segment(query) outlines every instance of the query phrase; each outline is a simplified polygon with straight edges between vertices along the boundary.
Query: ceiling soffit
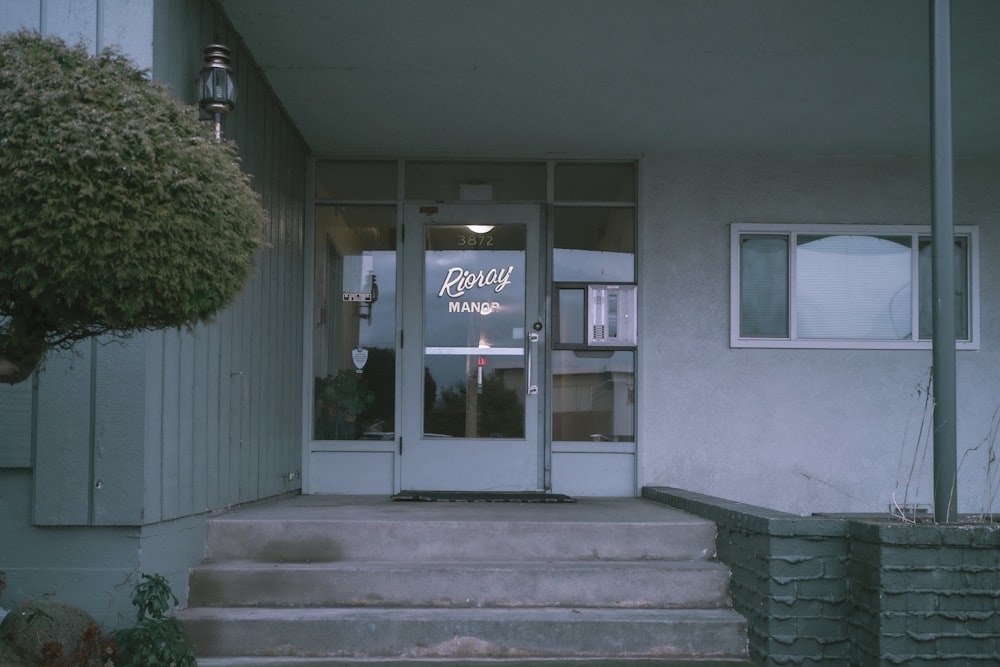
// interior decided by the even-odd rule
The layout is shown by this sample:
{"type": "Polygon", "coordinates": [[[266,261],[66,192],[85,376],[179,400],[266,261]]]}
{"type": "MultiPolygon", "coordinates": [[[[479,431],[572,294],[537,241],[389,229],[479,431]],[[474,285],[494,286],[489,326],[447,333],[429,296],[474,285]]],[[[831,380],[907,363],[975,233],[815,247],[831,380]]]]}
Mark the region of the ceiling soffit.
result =
{"type": "MultiPolygon", "coordinates": [[[[494,156],[635,155],[670,152],[776,152],[806,154],[926,154],[929,149],[929,14],[927,3],[910,0],[571,0],[423,0],[416,2],[333,0],[224,0],[221,4],[315,153],[354,155],[490,155],[494,156]]],[[[953,0],[954,133],[956,154],[1000,157],[1000,1],[953,0]]]]}

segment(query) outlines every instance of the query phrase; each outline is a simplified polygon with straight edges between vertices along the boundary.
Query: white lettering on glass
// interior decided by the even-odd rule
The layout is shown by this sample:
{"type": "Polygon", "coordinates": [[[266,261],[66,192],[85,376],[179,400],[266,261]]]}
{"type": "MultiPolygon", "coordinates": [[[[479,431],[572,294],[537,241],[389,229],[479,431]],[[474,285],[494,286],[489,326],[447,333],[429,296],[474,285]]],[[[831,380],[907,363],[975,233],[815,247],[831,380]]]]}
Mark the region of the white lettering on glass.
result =
{"type": "Polygon", "coordinates": [[[501,305],[497,302],[448,302],[448,313],[473,313],[489,314],[493,312],[499,312],[501,305]]]}
{"type": "Polygon", "coordinates": [[[454,267],[450,268],[438,292],[438,297],[447,296],[451,298],[458,298],[464,295],[469,289],[488,287],[493,287],[496,293],[501,292],[511,281],[514,266],[510,265],[506,268],[495,268],[485,271],[481,270],[475,273],[466,270],[460,267],[454,267]]]}

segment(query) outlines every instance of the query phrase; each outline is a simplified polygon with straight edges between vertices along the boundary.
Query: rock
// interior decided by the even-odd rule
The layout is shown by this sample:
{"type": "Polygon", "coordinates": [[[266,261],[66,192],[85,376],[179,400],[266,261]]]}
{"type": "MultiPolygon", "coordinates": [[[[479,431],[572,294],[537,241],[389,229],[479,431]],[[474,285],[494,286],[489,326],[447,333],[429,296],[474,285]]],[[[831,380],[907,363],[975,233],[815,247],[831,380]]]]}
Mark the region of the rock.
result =
{"type": "Polygon", "coordinates": [[[100,667],[101,635],[96,621],[82,610],[61,601],[49,599],[26,601],[9,613],[0,624],[0,638],[26,656],[37,661],[63,662],[82,667],[100,667]]]}

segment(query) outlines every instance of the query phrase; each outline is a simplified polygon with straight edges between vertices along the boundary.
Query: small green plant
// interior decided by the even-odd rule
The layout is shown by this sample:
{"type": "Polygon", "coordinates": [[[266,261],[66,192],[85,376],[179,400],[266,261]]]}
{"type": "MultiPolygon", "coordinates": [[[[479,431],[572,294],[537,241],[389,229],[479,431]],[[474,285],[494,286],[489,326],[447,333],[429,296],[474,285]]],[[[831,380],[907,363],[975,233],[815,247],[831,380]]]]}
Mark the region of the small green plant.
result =
{"type": "Polygon", "coordinates": [[[160,575],[142,574],[133,591],[131,600],[137,611],[136,625],[119,631],[114,634],[122,659],[115,667],[196,667],[196,660],[193,652],[187,643],[183,628],[179,620],[170,614],[172,609],[178,602],[165,578],[160,575]]]}

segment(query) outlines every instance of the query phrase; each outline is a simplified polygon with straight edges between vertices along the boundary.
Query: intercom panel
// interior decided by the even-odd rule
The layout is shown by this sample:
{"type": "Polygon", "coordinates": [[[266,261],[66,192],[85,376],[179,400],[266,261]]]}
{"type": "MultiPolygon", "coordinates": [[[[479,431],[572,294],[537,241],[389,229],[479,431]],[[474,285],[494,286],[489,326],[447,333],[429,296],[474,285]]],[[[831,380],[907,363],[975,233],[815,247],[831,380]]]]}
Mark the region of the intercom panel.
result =
{"type": "Polygon", "coordinates": [[[593,347],[612,347],[633,346],[637,345],[636,304],[636,284],[589,284],[587,288],[587,345],[593,347]]]}

